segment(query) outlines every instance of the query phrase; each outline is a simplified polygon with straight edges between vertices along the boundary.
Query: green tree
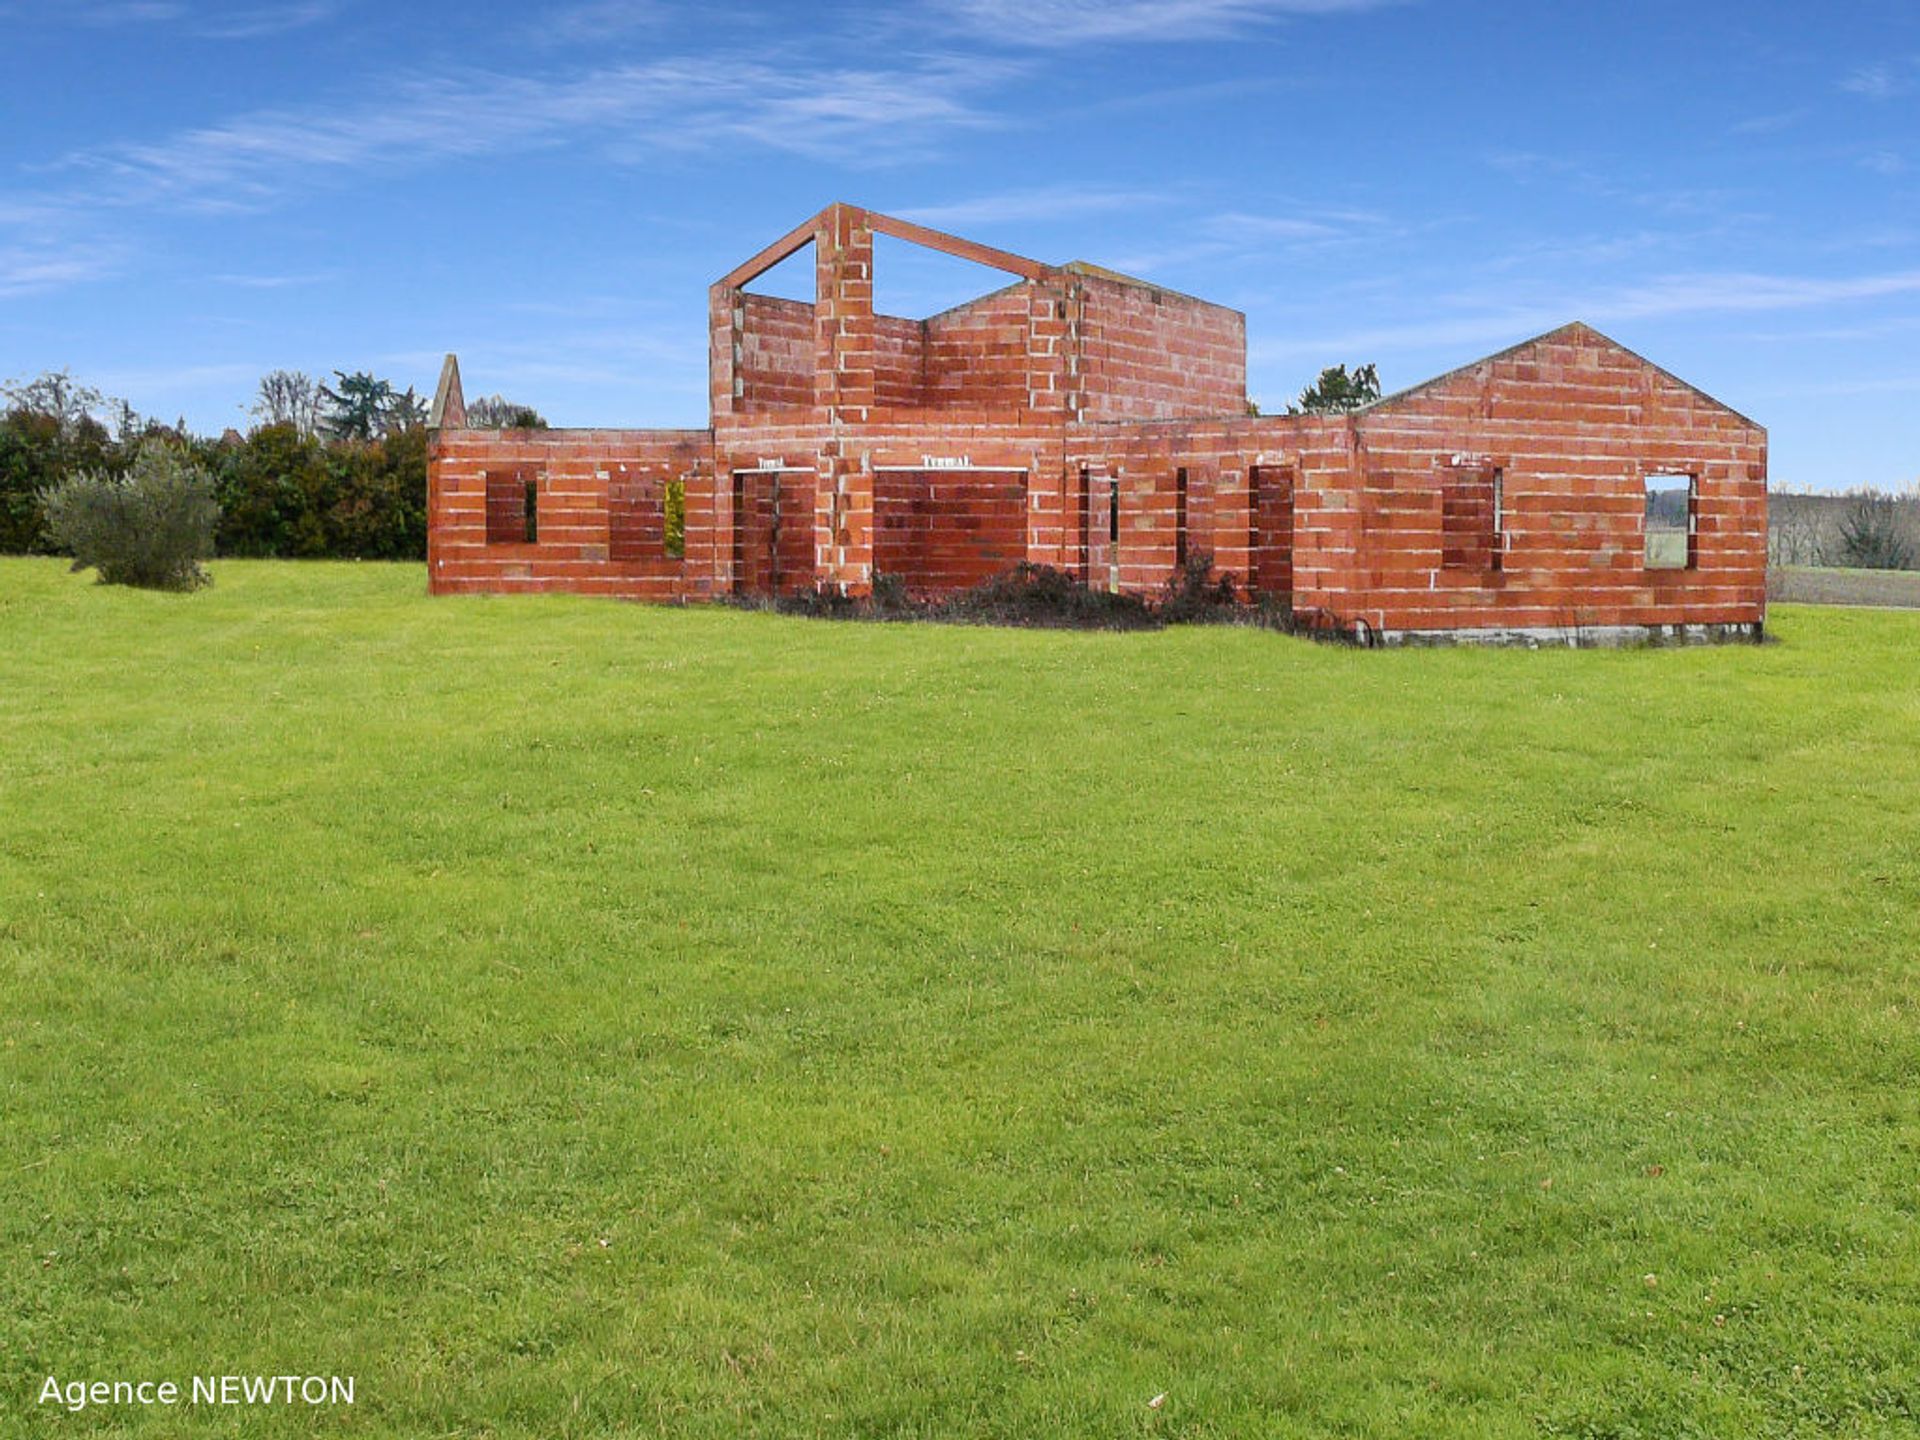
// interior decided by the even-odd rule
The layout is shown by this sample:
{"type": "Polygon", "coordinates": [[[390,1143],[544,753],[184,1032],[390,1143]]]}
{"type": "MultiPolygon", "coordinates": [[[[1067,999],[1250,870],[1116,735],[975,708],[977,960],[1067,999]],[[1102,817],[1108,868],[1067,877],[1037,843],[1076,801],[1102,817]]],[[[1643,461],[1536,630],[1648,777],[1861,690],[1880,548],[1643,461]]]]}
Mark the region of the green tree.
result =
{"type": "Polygon", "coordinates": [[[322,385],[319,392],[328,410],[322,421],[324,430],[333,438],[369,440],[378,432],[382,416],[392,397],[391,383],[365,372],[348,373],[335,370],[338,388],[322,385]]]}
{"type": "Polygon", "coordinates": [[[125,468],[126,442],[132,439],[137,417],[125,406],[78,382],[66,371],[47,372],[32,380],[0,386],[7,407],[0,415],[0,553],[44,553],[51,544],[45,530],[44,496],[59,482],[83,470],[115,472],[125,468]],[[126,428],[117,441],[100,416],[112,416],[126,428]]]}
{"type": "Polygon", "coordinates": [[[1350,374],[1345,364],[1325,368],[1315,383],[1303,390],[1296,403],[1288,408],[1290,414],[1314,414],[1347,413],[1357,410],[1381,398],[1381,388],[1375,364],[1359,365],[1350,374]]]}
{"type": "Polygon", "coordinates": [[[426,418],[426,405],[412,387],[401,393],[388,381],[366,372],[349,373],[336,370],[337,387],[321,386],[319,394],[328,411],[322,423],[327,434],[336,439],[369,441],[422,425],[426,418]]]}

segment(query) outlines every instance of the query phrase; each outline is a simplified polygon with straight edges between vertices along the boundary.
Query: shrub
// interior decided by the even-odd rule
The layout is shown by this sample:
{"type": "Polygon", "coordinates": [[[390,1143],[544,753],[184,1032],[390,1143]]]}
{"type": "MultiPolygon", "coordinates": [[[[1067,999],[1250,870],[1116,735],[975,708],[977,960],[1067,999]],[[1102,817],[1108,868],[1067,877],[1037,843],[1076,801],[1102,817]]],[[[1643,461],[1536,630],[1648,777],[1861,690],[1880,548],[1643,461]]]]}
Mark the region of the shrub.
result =
{"type": "Polygon", "coordinates": [[[1213,555],[1209,552],[1197,552],[1187,556],[1167,582],[1159,608],[1160,618],[1167,624],[1199,623],[1242,619],[1245,613],[1239,603],[1231,575],[1213,573],[1213,555]]]}
{"type": "Polygon", "coordinates": [[[217,540],[220,554],[254,557],[295,555],[296,537],[311,496],[325,496],[330,489],[325,446],[316,438],[302,434],[293,423],[261,425],[237,444],[222,446],[212,457],[215,494],[221,509],[217,540]]]}
{"type": "Polygon", "coordinates": [[[1140,597],[1093,589],[1071,573],[1049,566],[1024,562],[935,606],[936,618],[978,623],[1043,627],[1130,630],[1155,628],[1161,623],[1152,606],[1140,597]]]}
{"type": "Polygon", "coordinates": [[[74,556],[74,569],[95,568],[102,583],[187,591],[209,582],[200,560],[212,554],[219,511],[209,476],[182,447],[158,440],[143,444],[124,477],[86,470],[59,483],[46,496],[47,527],[56,545],[74,556]]]}

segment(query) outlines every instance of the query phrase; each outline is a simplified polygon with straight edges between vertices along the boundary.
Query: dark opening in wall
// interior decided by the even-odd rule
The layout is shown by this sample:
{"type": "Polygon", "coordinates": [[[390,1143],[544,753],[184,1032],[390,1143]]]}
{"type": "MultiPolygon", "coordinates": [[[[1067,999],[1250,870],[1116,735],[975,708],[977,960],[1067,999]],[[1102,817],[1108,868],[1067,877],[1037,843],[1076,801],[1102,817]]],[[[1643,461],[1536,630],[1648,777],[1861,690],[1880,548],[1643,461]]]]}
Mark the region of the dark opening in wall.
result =
{"type": "Polygon", "coordinates": [[[1290,467],[1254,466],[1249,471],[1248,587],[1257,595],[1279,598],[1291,596],[1294,498],[1294,477],[1290,467]]]}
{"type": "Polygon", "coordinates": [[[815,477],[811,471],[737,470],[732,475],[733,513],[731,544],[733,587],[736,594],[762,596],[782,595],[811,587],[816,563],[814,525],[815,477]]]}
{"type": "Polygon", "coordinates": [[[1507,544],[1506,515],[1504,489],[1504,471],[1495,468],[1492,479],[1492,508],[1490,569],[1497,571],[1503,570],[1507,544]]]}
{"type": "Polygon", "coordinates": [[[1651,473],[1645,476],[1644,564],[1646,569],[1689,569],[1695,566],[1697,558],[1697,478],[1691,474],[1651,473]]]}
{"type": "Polygon", "coordinates": [[[1079,568],[1082,580],[1091,583],[1092,550],[1092,475],[1090,467],[1082,466],[1079,473],[1078,515],[1077,520],[1079,560],[1079,568]]]}
{"type": "Polygon", "coordinates": [[[684,559],[685,552],[686,484],[684,478],[676,477],[666,482],[662,496],[663,528],[663,548],[667,558],[684,559]]]}
{"type": "Polygon", "coordinates": [[[615,563],[644,565],[660,558],[664,547],[664,523],[661,484],[657,476],[622,466],[608,481],[608,502],[609,559],[615,563]]]}
{"type": "Polygon", "coordinates": [[[1176,567],[1185,567],[1188,555],[1188,470],[1183,467],[1176,470],[1175,483],[1174,547],[1176,567]]]}
{"type": "Polygon", "coordinates": [[[538,543],[538,490],[537,481],[527,479],[524,483],[522,496],[523,508],[523,532],[526,543],[538,543]]]}
{"type": "Polygon", "coordinates": [[[537,535],[537,516],[536,481],[527,478],[523,469],[514,469],[484,471],[486,530],[486,542],[489,546],[533,542],[537,535]]]}

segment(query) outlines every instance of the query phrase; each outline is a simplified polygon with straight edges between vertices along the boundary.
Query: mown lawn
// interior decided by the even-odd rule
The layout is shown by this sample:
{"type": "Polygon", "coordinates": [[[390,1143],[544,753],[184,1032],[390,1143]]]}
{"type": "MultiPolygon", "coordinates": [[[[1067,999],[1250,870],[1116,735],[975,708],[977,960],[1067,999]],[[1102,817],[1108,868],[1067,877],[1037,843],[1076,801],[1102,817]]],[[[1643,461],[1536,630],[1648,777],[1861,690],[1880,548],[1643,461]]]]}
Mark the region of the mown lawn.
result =
{"type": "Polygon", "coordinates": [[[418,567],[220,563],[213,590],[182,598],[107,590],[51,561],[0,562],[0,1431],[9,1434],[1674,1436],[1914,1434],[1920,1391],[1920,616],[1781,608],[1775,646],[1639,652],[1354,652],[1229,628],[1108,636],[850,624],[565,599],[429,600],[418,567]],[[233,1372],[355,1375],[353,1408],[57,1412],[34,1402],[42,1381],[233,1372]]]}

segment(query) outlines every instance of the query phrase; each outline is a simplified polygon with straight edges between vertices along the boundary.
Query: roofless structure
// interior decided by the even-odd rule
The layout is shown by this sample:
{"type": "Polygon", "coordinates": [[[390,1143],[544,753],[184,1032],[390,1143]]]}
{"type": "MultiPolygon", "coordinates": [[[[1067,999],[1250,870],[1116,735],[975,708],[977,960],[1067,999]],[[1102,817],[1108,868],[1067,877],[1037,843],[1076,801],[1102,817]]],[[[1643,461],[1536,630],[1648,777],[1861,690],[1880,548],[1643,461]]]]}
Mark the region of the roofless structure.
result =
{"type": "Polygon", "coordinates": [[[1250,416],[1246,400],[1244,317],[1238,312],[1086,264],[1048,265],[846,204],[831,205],[710,287],[710,425],[704,429],[484,431],[467,428],[457,362],[449,355],[431,416],[429,569],[435,592],[566,591],[665,601],[831,589],[858,596],[887,574],[917,593],[950,593],[1028,560],[1069,570],[1094,587],[1150,592],[1202,555],[1246,596],[1286,604],[1310,624],[1380,640],[1758,637],[1765,618],[1766,436],[1762,427],[1579,322],[1346,415],[1250,416]],[[918,321],[874,311],[874,236],[886,235],[1001,270],[1011,283],[964,305],[918,321]],[[811,245],[817,278],[812,304],[746,290],[759,275],[811,245]]]}

